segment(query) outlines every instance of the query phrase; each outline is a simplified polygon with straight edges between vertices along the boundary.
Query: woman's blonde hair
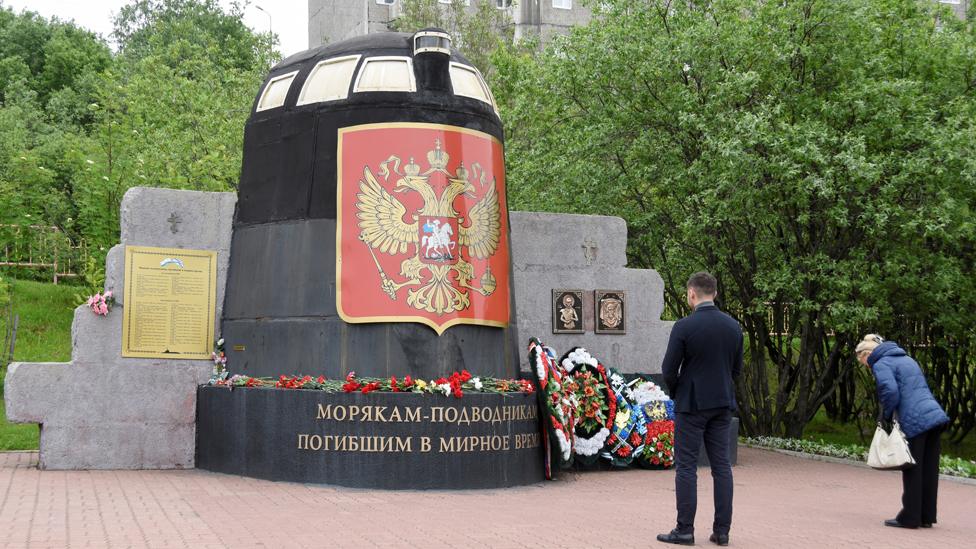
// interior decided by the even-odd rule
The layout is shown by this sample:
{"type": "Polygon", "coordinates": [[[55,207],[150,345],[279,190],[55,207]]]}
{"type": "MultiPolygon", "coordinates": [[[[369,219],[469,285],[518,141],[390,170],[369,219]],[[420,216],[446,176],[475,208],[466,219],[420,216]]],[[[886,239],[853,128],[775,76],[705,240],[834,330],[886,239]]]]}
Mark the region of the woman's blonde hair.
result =
{"type": "Polygon", "coordinates": [[[855,353],[858,357],[863,353],[872,351],[885,340],[879,335],[875,334],[867,334],[858,344],[855,349],[855,353]]]}

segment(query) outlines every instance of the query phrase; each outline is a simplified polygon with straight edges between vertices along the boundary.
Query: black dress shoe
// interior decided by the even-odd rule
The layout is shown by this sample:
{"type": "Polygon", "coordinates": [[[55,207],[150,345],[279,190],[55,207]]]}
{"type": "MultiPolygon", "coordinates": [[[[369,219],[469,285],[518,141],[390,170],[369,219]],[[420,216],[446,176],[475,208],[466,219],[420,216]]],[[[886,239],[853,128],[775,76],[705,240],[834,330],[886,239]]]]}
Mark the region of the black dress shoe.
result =
{"type": "Polygon", "coordinates": [[[716,544],[720,546],[729,546],[729,536],[726,534],[718,534],[714,533],[709,536],[709,541],[716,544]]]}
{"type": "Polygon", "coordinates": [[[922,528],[931,528],[933,527],[933,523],[926,523],[925,522],[921,523],[921,525],[922,528]]]}
{"type": "Polygon", "coordinates": [[[671,544],[686,545],[690,546],[695,544],[693,534],[679,534],[676,528],[667,534],[658,534],[657,539],[658,541],[671,544]]]}
{"type": "Polygon", "coordinates": [[[900,522],[896,519],[889,519],[884,521],[884,525],[889,527],[893,527],[911,529],[916,529],[919,527],[915,526],[906,525],[900,522]]]}

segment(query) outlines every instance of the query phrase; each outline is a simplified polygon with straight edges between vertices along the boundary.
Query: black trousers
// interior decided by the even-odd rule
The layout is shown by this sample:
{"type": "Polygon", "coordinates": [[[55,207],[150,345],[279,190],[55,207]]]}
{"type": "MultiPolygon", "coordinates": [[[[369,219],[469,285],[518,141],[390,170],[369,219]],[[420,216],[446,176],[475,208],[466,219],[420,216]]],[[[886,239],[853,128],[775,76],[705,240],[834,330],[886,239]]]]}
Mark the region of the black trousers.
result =
{"type": "Polygon", "coordinates": [[[895,519],[907,526],[918,526],[922,524],[933,524],[937,522],[937,499],[941,445],[941,435],[945,425],[941,425],[908,439],[909,449],[916,463],[913,467],[903,471],[902,509],[895,519]]]}
{"type": "Polygon", "coordinates": [[[684,535],[694,533],[694,524],[697,507],[697,478],[699,450],[703,440],[710,465],[714,488],[714,501],[715,513],[712,530],[716,534],[729,534],[732,514],[733,480],[728,447],[731,410],[722,408],[688,413],[676,413],[675,440],[677,530],[684,535]]]}

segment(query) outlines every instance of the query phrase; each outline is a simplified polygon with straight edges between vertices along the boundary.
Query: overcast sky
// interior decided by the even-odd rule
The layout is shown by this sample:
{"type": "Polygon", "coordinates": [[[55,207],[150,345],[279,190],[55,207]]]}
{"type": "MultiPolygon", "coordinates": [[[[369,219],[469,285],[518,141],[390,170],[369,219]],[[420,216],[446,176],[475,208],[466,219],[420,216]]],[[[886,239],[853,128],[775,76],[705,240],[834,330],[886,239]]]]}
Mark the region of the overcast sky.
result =
{"type": "MultiPolygon", "coordinates": [[[[244,22],[253,29],[265,33],[270,25],[273,31],[279,38],[279,48],[284,57],[307,49],[307,0],[252,0],[244,11],[244,22]],[[260,11],[257,7],[263,8],[267,13],[260,11]]],[[[77,25],[98,33],[111,42],[112,20],[122,6],[128,4],[129,0],[0,0],[0,5],[12,8],[17,13],[25,9],[36,12],[48,18],[55,16],[63,20],[73,20],[77,25]]],[[[231,5],[231,0],[218,0],[226,9],[231,5]]]]}

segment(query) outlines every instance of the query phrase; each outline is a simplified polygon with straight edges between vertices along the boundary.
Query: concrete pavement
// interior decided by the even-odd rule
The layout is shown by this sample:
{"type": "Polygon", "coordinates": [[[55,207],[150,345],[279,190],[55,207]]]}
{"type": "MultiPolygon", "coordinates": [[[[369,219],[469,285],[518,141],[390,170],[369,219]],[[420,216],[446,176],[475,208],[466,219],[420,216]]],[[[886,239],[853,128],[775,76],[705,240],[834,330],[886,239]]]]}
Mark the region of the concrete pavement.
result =
{"type": "MultiPolygon", "coordinates": [[[[557,481],[514,489],[482,491],[390,492],[262,481],[195,470],[141,471],[41,471],[36,468],[37,454],[32,452],[0,453],[0,548],[120,547],[196,548],[303,547],[494,547],[515,548],[664,547],[653,538],[674,526],[673,472],[636,470],[565,474],[557,481]]],[[[976,485],[945,481],[940,484],[940,521],[933,529],[903,530],[882,527],[883,519],[894,517],[900,506],[900,474],[841,464],[809,460],[758,449],[740,448],[739,464],[735,469],[735,509],[730,546],[746,548],[959,548],[976,546],[976,485]]],[[[696,544],[707,548],[712,509],[709,470],[701,469],[696,544]]]]}

